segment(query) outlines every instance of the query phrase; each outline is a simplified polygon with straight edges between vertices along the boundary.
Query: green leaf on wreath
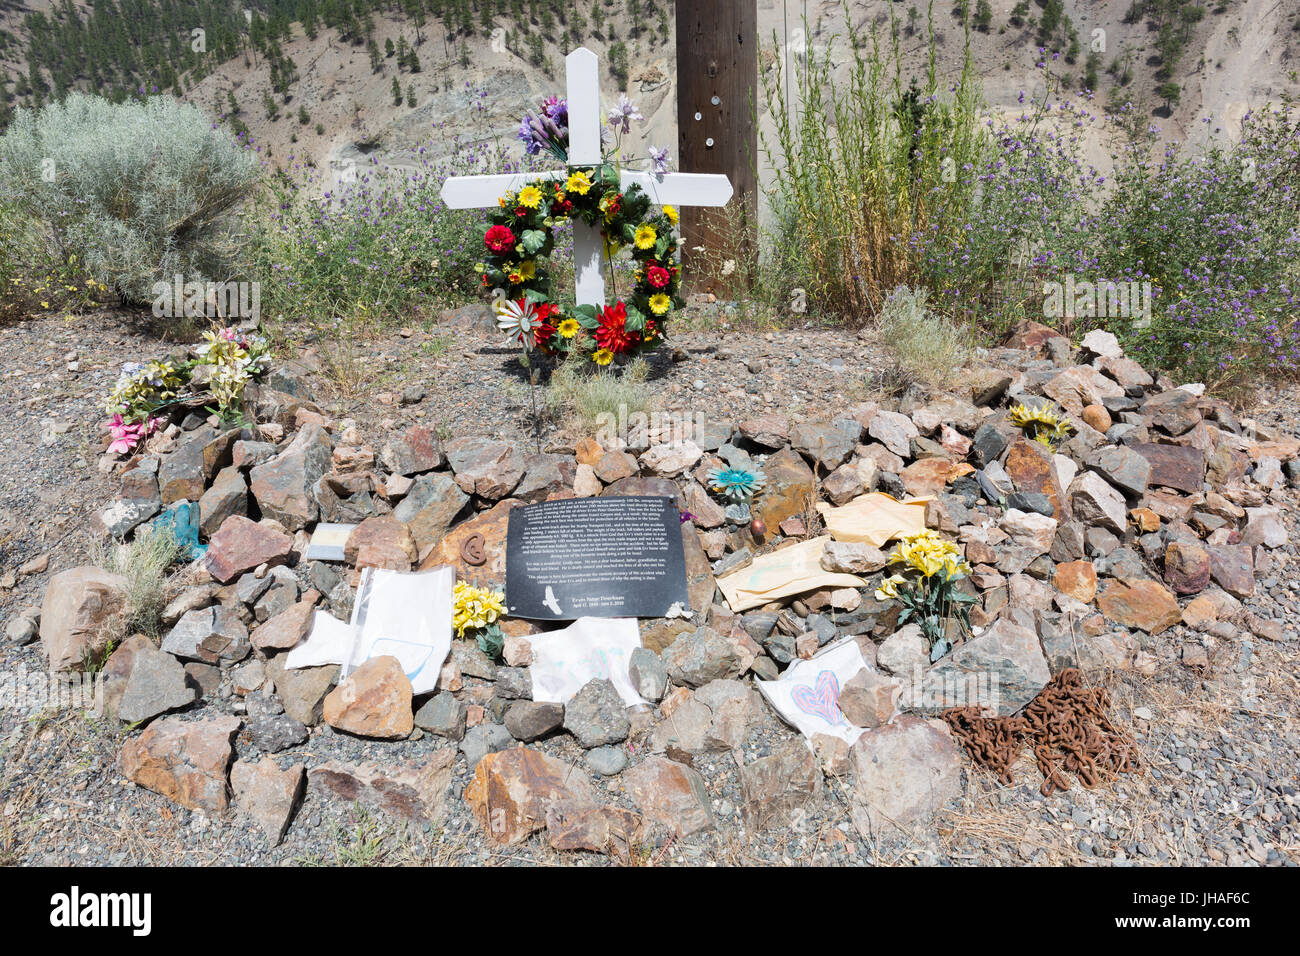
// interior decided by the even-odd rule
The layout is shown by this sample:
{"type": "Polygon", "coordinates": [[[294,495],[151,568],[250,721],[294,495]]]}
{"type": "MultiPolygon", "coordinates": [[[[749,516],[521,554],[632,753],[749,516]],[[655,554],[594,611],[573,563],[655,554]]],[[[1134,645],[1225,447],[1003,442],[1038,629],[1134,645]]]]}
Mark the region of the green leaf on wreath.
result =
{"type": "Polygon", "coordinates": [[[645,326],[646,317],[641,311],[632,305],[628,305],[626,309],[627,317],[625,322],[625,326],[628,330],[637,331],[643,330],[645,326]]]}
{"type": "Polygon", "coordinates": [[[535,254],[542,248],[546,241],[547,234],[544,230],[529,229],[523,231],[521,238],[521,245],[526,254],[531,255],[535,254]]]}
{"type": "Polygon", "coordinates": [[[575,306],[573,312],[574,316],[582,327],[589,330],[597,328],[598,324],[597,311],[596,307],[591,304],[582,304],[575,306]]]}

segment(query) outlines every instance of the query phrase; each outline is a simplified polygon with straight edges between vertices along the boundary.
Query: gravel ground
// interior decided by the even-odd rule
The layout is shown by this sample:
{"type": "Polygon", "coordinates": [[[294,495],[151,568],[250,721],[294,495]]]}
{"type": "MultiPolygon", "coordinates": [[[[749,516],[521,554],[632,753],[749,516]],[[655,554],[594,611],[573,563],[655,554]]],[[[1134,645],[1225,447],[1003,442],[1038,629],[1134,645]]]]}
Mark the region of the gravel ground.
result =
{"type": "MultiPolygon", "coordinates": [[[[993,864],[1294,864],[1300,861],[1296,789],[1300,734],[1297,724],[1296,547],[1281,548],[1247,609],[1287,623],[1289,641],[1274,644],[1242,630],[1215,642],[1207,671],[1195,674],[1179,661],[1182,643],[1205,638],[1178,627],[1146,642],[1161,664],[1154,675],[1090,675],[1112,688],[1112,715],[1135,734],[1146,772],[1093,792],[1077,788],[1044,799],[1031,756],[1022,759],[1011,788],[969,765],[967,794],[924,831],[876,843],[860,838],[848,820],[848,781],[828,780],[822,809],[799,824],[762,833],[749,832],[742,819],[736,754],[707,755],[694,762],[708,783],[719,827],[650,852],[642,863],[993,864]]],[[[458,757],[441,828],[410,826],[310,790],[282,845],[272,850],[258,827],[236,814],[218,821],[127,783],[115,766],[124,731],[75,712],[29,714],[0,710],[0,864],[462,863],[606,865],[603,855],[553,852],[540,836],[505,850],[489,843],[459,796],[471,773],[458,757]]],[[[0,446],[0,485],[7,506],[0,518],[0,620],[8,621],[22,608],[39,603],[48,576],[86,560],[89,514],[115,492],[116,481],[97,470],[99,401],[123,359],[163,354],[169,347],[141,330],[93,316],[75,320],[45,319],[0,329],[8,426],[0,446]],[[48,569],[23,575],[20,566],[48,553],[48,569]]],[[[522,439],[528,435],[527,395],[510,353],[481,332],[441,328],[338,344],[308,344],[324,370],[320,392],[335,414],[354,417],[377,448],[385,430],[436,421],[449,435],[492,434],[522,439]],[[355,354],[374,387],[341,389],[337,358],[343,348],[355,354]],[[402,407],[395,399],[412,384],[428,392],[423,401],[402,407]]],[[[680,333],[673,342],[685,358],[656,357],[650,382],[663,407],[740,420],[770,410],[817,417],[867,393],[867,380],[882,362],[876,344],[845,333],[808,330],[772,333],[711,329],[680,333]]],[[[411,761],[449,744],[435,735],[397,743],[360,740],[321,727],[301,746],[276,756],[277,762],[411,761]]],[[[794,737],[764,706],[740,758],[748,764],[794,737]]],[[[1288,387],[1263,394],[1256,416],[1263,423],[1292,423],[1300,418],[1296,392],[1288,387]]],[[[0,670],[40,670],[39,643],[23,647],[0,642],[0,670]]],[[[564,735],[532,746],[576,764],[583,753],[571,737],[564,735]]],[[[616,778],[595,780],[614,804],[633,807],[616,778]]],[[[231,712],[230,700],[201,704],[203,717],[231,712]]],[[[1285,513],[1292,541],[1300,543],[1300,512],[1285,513]]],[[[565,437],[553,423],[548,443],[565,437]]]]}

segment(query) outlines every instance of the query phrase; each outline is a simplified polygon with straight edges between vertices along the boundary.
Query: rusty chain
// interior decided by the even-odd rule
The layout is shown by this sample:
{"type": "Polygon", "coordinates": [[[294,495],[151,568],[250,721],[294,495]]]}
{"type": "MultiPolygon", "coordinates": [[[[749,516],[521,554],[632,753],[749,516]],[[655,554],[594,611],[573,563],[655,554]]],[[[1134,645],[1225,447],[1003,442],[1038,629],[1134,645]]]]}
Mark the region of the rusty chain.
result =
{"type": "Polygon", "coordinates": [[[1037,765],[1045,780],[1040,791],[1045,796],[1071,787],[1066,773],[1073,773],[1085,788],[1092,789],[1115,780],[1120,773],[1135,772],[1141,767],[1136,744],[1132,737],[1115,727],[1108,716],[1110,700],[1106,689],[1085,687],[1078,669],[1066,668],[1048,683],[1017,717],[984,717],[978,707],[951,708],[940,715],[964,746],[974,762],[992,771],[1005,786],[1014,782],[1011,770],[1026,740],[1031,744],[1037,765]]]}

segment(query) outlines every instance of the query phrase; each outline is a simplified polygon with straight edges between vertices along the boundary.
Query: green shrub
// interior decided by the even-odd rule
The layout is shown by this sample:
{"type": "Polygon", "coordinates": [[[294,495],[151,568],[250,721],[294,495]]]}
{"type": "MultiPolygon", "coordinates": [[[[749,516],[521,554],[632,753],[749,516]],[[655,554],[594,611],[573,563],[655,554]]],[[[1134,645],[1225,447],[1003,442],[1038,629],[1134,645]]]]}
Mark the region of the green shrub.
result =
{"type": "Polygon", "coordinates": [[[165,97],[115,104],[98,97],[74,93],[61,103],[51,104],[38,111],[20,110],[0,141],[0,203],[8,203],[39,224],[50,255],[64,262],[75,256],[93,278],[136,302],[151,301],[153,284],[180,275],[187,281],[227,280],[237,248],[232,211],[258,181],[257,161],[252,151],[240,148],[214,129],[197,108],[165,97]]]}
{"type": "Polygon", "coordinates": [[[764,75],[765,92],[776,131],[763,145],[779,175],[772,200],[777,225],[771,245],[790,259],[779,270],[792,278],[785,297],[793,299],[795,287],[805,290],[809,311],[860,323],[870,318],[893,287],[915,281],[917,252],[907,237],[933,232],[943,236],[964,207],[973,187],[961,173],[980,157],[985,143],[980,124],[980,95],[969,55],[955,81],[939,78],[933,55],[923,82],[904,80],[898,25],[892,13],[889,25],[855,28],[846,5],[848,77],[844,83],[832,82],[833,67],[846,58],[832,39],[824,48],[810,48],[805,69],[788,78],[781,57],[777,69],[764,75]],[[798,87],[787,98],[785,84],[792,80],[798,87]]]}

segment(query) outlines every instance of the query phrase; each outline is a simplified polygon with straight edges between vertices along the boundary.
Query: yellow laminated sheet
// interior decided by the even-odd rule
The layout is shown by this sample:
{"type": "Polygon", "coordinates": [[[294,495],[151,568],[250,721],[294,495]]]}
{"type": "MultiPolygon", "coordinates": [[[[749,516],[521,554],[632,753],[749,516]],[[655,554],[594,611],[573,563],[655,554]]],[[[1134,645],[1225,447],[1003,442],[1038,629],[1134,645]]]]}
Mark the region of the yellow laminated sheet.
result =
{"type": "Polygon", "coordinates": [[[852,574],[829,572],[821,568],[820,559],[826,543],[831,540],[831,536],[821,536],[758,557],[748,566],[717,579],[717,583],[733,612],[739,612],[786,597],[828,587],[862,587],[865,582],[861,577],[852,574]]]}
{"type": "Polygon", "coordinates": [[[925,529],[925,505],[931,499],[927,497],[901,502],[887,494],[876,492],[859,496],[840,508],[820,502],[817,507],[831,536],[837,542],[858,542],[881,548],[890,540],[906,534],[925,529]]]}

